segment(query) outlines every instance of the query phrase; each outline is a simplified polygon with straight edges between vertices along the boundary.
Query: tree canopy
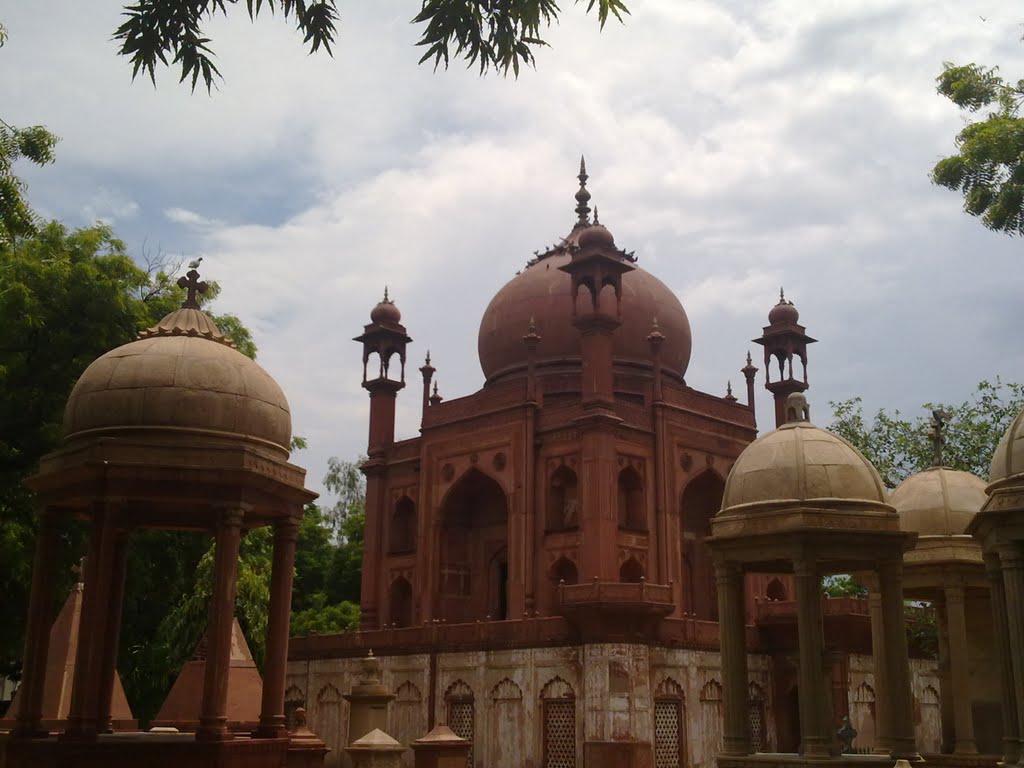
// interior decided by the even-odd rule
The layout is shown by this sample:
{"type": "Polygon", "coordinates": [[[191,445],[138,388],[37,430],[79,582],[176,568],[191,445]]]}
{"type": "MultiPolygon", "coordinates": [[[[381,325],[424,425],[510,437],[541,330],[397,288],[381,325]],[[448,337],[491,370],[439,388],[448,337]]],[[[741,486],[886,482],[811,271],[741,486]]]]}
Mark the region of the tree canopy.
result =
{"type": "Polygon", "coordinates": [[[934,183],[962,193],[966,212],[981,219],[983,224],[990,229],[1012,235],[1024,233],[1024,119],[1018,114],[1024,98],[1024,79],[1011,84],[998,75],[998,68],[981,66],[973,63],[959,66],[947,62],[937,80],[937,91],[968,113],[974,114],[987,109],[986,117],[968,123],[956,137],[957,153],[939,161],[932,170],[931,177],[934,183]]]}
{"type": "MultiPolygon", "coordinates": [[[[518,75],[521,66],[535,64],[534,49],[548,45],[540,35],[558,18],[561,10],[555,0],[521,0],[517,2],[493,2],[489,0],[425,0],[411,23],[426,25],[417,45],[427,48],[419,63],[433,60],[434,66],[448,66],[452,57],[464,59],[469,66],[477,65],[482,75],[492,68],[503,74],[518,75]]],[[[240,0],[138,0],[124,9],[125,20],[113,34],[120,44],[119,54],[129,57],[133,67],[133,80],[140,72],[149,76],[154,85],[157,66],[180,67],[180,82],[190,80],[193,91],[201,79],[209,92],[221,74],[213,60],[212,40],[205,33],[206,24],[218,14],[226,17],[240,5],[240,0]]],[[[340,19],[336,0],[243,0],[249,19],[254,22],[263,10],[276,11],[300,33],[311,54],[321,50],[332,56],[340,19]]],[[[623,0],[586,0],[586,13],[596,8],[601,29],[612,15],[620,21],[629,12],[623,0]]]]}
{"type": "MultiPolygon", "coordinates": [[[[40,125],[18,128],[0,118],[0,244],[11,243],[15,238],[30,236],[36,232],[39,222],[38,217],[25,200],[26,186],[22,179],[14,173],[14,164],[21,159],[39,165],[46,165],[54,161],[54,147],[59,139],[40,125]]],[[[0,23],[0,48],[6,43],[7,31],[0,23]]]]}
{"type": "Polygon", "coordinates": [[[934,450],[929,434],[932,410],[941,410],[945,413],[943,464],[987,478],[992,454],[1013,417],[1024,407],[1024,385],[997,379],[993,382],[981,381],[970,398],[959,404],[924,404],[920,414],[910,419],[903,417],[898,410],[891,413],[882,408],[870,419],[864,417],[861,397],[830,403],[833,413],[833,420],[829,429],[849,441],[863,453],[877,468],[886,486],[892,489],[911,474],[931,466],[934,450]]]}

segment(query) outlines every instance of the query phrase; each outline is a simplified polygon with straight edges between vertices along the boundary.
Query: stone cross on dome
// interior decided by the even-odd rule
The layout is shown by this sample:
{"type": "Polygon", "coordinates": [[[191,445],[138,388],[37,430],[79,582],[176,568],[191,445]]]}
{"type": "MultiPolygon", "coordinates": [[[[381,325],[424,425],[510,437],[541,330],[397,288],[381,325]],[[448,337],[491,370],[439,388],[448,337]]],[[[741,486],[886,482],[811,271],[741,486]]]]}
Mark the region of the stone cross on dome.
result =
{"type": "Polygon", "coordinates": [[[186,301],[182,304],[183,308],[188,308],[199,309],[200,307],[196,297],[197,294],[205,294],[208,289],[208,284],[204,281],[200,281],[198,271],[193,267],[182,277],[177,281],[177,285],[181,288],[187,290],[187,296],[186,301]]]}
{"type": "Polygon", "coordinates": [[[944,462],[943,451],[946,440],[944,433],[944,428],[948,420],[953,415],[940,408],[932,410],[932,419],[927,434],[932,444],[933,450],[933,459],[932,466],[939,467],[943,466],[944,462]]]}

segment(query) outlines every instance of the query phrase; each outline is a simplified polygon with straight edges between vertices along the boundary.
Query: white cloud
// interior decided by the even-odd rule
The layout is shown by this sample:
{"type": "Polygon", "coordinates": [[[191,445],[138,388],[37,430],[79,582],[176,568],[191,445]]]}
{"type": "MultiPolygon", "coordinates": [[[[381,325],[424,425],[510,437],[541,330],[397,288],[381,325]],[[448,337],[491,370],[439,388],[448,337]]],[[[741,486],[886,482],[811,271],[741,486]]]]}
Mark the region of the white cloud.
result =
{"type": "Polygon", "coordinates": [[[930,186],[926,172],[952,145],[962,118],[933,90],[943,59],[1001,64],[1010,78],[1024,73],[1016,19],[980,21],[971,3],[895,0],[843,3],[634,0],[627,21],[598,33],[596,21],[569,3],[533,70],[516,80],[416,67],[414,4],[345,4],[337,57],[308,56],[280,18],[218,20],[210,29],[227,81],[212,97],[176,85],[173,72],[160,73],[158,88],[135,82],[109,41],[121,4],[39,0],[10,10],[3,64],[20,75],[0,82],[6,120],[47,124],[63,137],[56,164],[30,177],[34,202],[54,215],[80,215],[100,188],[137,207],[106,210],[135,243],[156,232],[166,248],[203,253],[205,273],[224,287],[219,305],[240,315],[254,330],[262,362],[283,385],[311,451],[299,458],[316,484],[330,454],[352,456],[365,446],[366,408],[356,336],[387,283],[415,340],[399,405],[399,434],[416,434],[421,356],[430,347],[445,397],[469,393],[482,382],[476,358],[476,323],[491,297],[538,248],[553,242],[571,226],[577,155],[587,153],[594,201],[618,241],[683,297],[693,325],[694,353],[687,379],[694,386],[721,393],[728,378],[739,391],[739,369],[782,284],[818,343],[810,350],[811,395],[820,421],[830,400],[863,393],[871,407],[963,398],[979,379],[999,374],[1020,380],[1024,356],[1010,334],[1020,289],[1018,244],[989,232],[961,212],[957,195],[930,186]]]}

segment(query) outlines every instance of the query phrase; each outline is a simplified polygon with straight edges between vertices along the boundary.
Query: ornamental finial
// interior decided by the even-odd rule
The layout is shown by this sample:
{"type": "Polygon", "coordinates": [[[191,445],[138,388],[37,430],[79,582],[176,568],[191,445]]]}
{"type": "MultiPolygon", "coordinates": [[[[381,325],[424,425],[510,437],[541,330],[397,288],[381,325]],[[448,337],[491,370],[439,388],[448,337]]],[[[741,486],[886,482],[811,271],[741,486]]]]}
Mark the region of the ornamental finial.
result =
{"type": "Polygon", "coordinates": [[[186,274],[177,281],[177,285],[181,288],[187,290],[187,296],[185,301],[181,307],[185,308],[200,309],[196,294],[205,294],[208,289],[208,284],[204,281],[200,281],[197,269],[191,268],[186,274]]]}
{"type": "Polygon", "coordinates": [[[944,428],[952,414],[944,410],[940,407],[932,410],[932,419],[927,433],[933,448],[933,459],[932,466],[936,467],[940,467],[944,465],[944,458],[943,453],[946,440],[944,433],[944,428]]]}
{"type": "Polygon", "coordinates": [[[575,196],[577,203],[575,210],[578,216],[577,226],[584,226],[589,225],[589,216],[590,210],[588,203],[591,198],[591,194],[586,188],[586,183],[589,178],[586,169],[585,158],[581,156],[579,177],[580,187],[575,196]]]}

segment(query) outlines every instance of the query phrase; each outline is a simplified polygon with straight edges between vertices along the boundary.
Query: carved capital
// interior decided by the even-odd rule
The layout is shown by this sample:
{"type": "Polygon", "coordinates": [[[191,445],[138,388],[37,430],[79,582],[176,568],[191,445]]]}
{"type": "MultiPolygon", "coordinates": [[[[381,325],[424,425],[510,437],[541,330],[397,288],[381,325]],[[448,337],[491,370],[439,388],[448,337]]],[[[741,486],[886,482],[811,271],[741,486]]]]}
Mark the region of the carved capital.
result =
{"type": "Polygon", "coordinates": [[[298,537],[300,526],[300,520],[292,517],[276,519],[273,524],[275,541],[288,542],[296,542],[298,537]]]}
{"type": "Polygon", "coordinates": [[[217,528],[219,530],[235,528],[240,528],[244,517],[244,509],[234,507],[222,509],[218,517],[217,528]]]}

